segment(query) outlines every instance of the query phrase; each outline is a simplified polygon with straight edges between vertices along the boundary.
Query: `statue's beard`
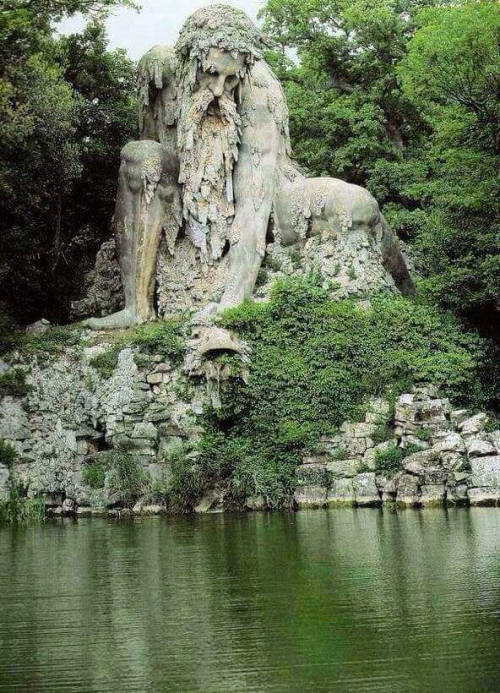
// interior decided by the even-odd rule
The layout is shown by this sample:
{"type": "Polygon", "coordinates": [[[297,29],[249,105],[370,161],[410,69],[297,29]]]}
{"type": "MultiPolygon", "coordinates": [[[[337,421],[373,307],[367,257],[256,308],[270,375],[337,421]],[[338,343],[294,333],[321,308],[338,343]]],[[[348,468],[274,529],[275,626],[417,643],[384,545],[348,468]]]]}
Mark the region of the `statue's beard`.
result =
{"type": "Polygon", "coordinates": [[[183,187],[183,214],[186,221],[186,234],[200,251],[203,262],[219,259],[223,253],[234,215],[233,176],[234,165],[237,160],[241,121],[235,101],[231,96],[224,94],[217,101],[210,90],[204,89],[190,95],[189,102],[181,110],[178,127],[180,163],[180,182],[183,187]]]}

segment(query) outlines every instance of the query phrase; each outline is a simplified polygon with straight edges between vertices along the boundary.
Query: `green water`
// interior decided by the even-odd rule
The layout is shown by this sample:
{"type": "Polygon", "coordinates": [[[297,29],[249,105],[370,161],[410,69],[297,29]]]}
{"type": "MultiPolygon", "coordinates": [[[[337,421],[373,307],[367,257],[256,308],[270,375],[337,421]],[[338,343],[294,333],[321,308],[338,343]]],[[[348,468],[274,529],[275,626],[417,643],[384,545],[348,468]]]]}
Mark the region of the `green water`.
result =
{"type": "Polygon", "coordinates": [[[500,509],[470,509],[391,512],[374,510],[303,511],[297,514],[252,514],[173,518],[153,518],[122,522],[93,519],[61,522],[24,530],[0,529],[0,691],[500,691],[500,509]]]}

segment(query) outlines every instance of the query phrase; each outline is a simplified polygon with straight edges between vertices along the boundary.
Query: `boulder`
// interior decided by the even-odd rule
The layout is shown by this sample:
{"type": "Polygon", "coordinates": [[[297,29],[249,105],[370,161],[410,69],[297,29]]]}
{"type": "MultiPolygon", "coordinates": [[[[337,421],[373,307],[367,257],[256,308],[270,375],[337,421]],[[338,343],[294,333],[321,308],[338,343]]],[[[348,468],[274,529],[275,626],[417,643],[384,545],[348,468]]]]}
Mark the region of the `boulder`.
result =
{"type": "Polygon", "coordinates": [[[355,501],[355,494],[352,479],[342,478],[333,480],[332,485],[327,494],[327,502],[329,506],[344,505],[354,505],[355,501]]]}
{"type": "Polygon", "coordinates": [[[471,506],[494,506],[500,504],[500,489],[491,487],[472,487],[468,489],[469,502],[471,506]]]}
{"type": "Polygon", "coordinates": [[[444,504],[446,496],[446,489],[444,483],[438,484],[425,484],[421,486],[421,494],[420,501],[423,506],[436,506],[444,504]]]}
{"type": "Polygon", "coordinates": [[[407,506],[413,506],[419,504],[420,500],[419,489],[419,484],[418,477],[408,474],[402,473],[397,480],[397,493],[396,500],[398,505],[407,506]]]}
{"type": "Polygon", "coordinates": [[[494,445],[488,440],[483,439],[475,437],[471,437],[467,439],[465,444],[469,457],[475,457],[495,455],[496,449],[494,445]]]}
{"type": "Polygon", "coordinates": [[[488,420],[488,416],[484,413],[480,413],[457,424],[458,428],[464,436],[469,435],[475,435],[483,431],[486,424],[488,420]]]}
{"type": "Polygon", "coordinates": [[[246,498],[245,503],[245,509],[252,511],[263,511],[267,509],[267,503],[265,497],[262,495],[255,495],[246,498]]]}
{"type": "Polygon", "coordinates": [[[381,504],[381,500],[376,483],[375,474],[374,472],[358,474],[353,480],[353,487],[355,498],[355,502],[357,506],[372,506],[381,504]]]}
{"type": "Polygon", "coordinates": [[[300,509],[323,507],[326,503],[327,497],[327,492],[325,486],[314,484],[308,484],[306,485],[302,485],[296,488],[294,495],[294,499],[296,506],[300,509]]]}

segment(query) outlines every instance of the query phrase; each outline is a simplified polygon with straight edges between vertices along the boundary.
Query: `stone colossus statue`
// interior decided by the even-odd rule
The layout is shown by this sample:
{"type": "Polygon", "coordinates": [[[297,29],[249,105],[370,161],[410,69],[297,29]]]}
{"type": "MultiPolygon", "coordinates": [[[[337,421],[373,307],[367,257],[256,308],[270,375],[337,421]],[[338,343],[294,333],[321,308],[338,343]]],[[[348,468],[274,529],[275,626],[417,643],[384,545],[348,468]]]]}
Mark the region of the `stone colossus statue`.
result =
{"type": "Polygon", "coordinates": [[[155,318],[153,298],[158,249],[162,237],[175,263],[176,244],[181,237],[196,250],[196,259],[206,273],[226,255],[219,307],[233,306],[252,296],[270,229],[282,248],[315,238],[336,244],[349,237],[362,237],[362,244],[377,244],[380,262],[391,282],[404,292],[412,293],[413,286],[397,241],[387,225],[374,198],[363,188],[332,178],[306,178],[292,163],[288,124],[288,110],[281,85],[262,56],[263,42],[258,30],[243,12],[227,5],[213,5],[196,11],[184,24],[175,47],[154,46],[139,62],[140,140],[126,145],[122,151],[118,193],[113,225],[125,296],[125,309],[107,317],[87,321],[92,328],[121,328],[155,318]]]}

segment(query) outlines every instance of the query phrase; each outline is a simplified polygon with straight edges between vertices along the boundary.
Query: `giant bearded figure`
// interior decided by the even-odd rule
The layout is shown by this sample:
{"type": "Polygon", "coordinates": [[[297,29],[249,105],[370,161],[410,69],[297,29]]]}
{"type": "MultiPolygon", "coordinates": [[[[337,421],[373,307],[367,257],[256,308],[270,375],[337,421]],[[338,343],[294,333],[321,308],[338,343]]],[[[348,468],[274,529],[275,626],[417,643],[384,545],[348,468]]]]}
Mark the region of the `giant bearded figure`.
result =
{"type": "Polygon", "coordinates": [[[386,224],[373,197],[362,188],[331,178],[305,178],[292,163],[289,140],[287,107],[281,85],[261,55],[262,40],[258,30],[243,12],[224,5],[214,5],[195,12],[185,23],[175,48],[156,46],[139,62],[140,140],[123,148],[114,221],[114,230],[125,295],[125,309],[108,317],[87,321],[94,328],[124,327],[155,318],[153,295],[158,248],[162,234],[173,256],[178,235],[185,235],[197,250],[198,261],[208,268],[228,252],[223,294],[218,307],[233,306],[251,297],[266,248],[266,238],[270,225],[283,248],[314,236],[335,238],[360,231],[379,245],[382,264],[402,291],[411,292],[413,287],[397,241],[386,224]]]}

